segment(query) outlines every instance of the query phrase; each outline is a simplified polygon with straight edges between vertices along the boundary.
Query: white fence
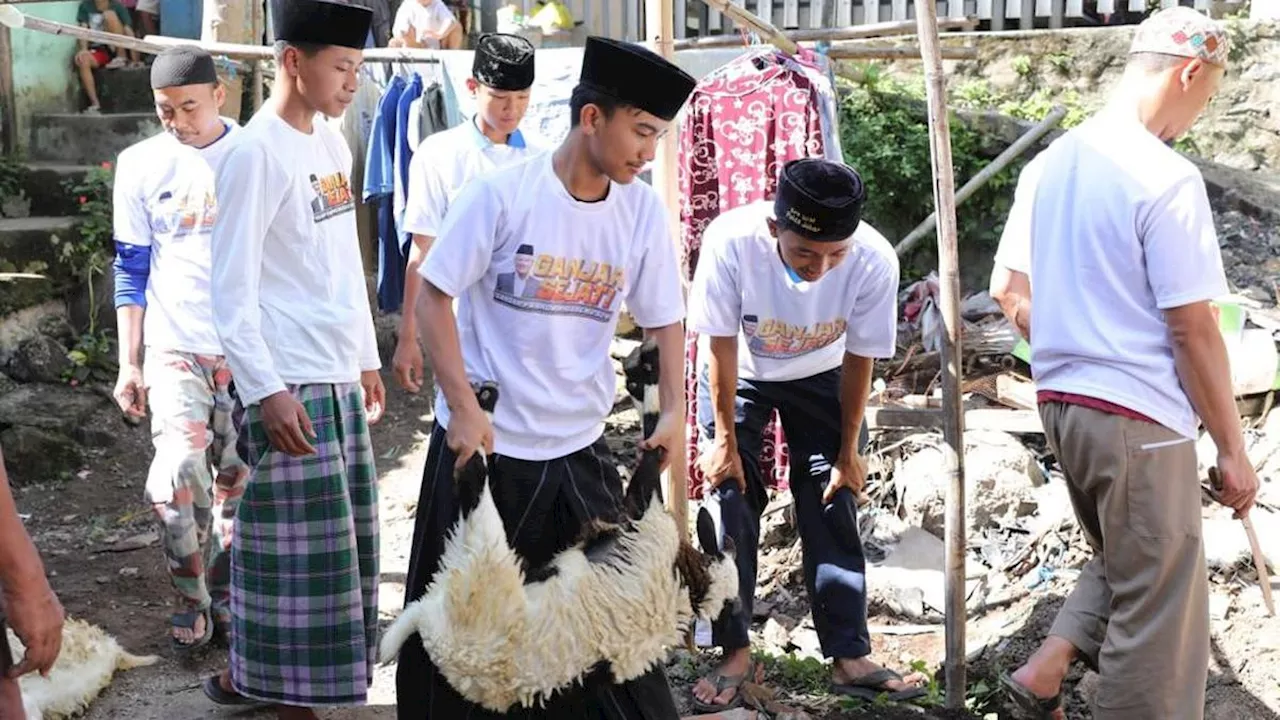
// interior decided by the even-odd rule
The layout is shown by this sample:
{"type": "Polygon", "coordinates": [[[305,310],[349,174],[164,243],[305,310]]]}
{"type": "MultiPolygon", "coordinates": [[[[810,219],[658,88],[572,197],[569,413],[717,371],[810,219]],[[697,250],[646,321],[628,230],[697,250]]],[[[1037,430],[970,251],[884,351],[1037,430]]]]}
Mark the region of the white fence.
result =
{"type": "MultiPolygon", "coordinates": [[[[992,30],[1019,27],[1030,28],[1038,18],[1050,27],[1063,27],[1072,19],[1085,17],[1086,8],[1096,15],[1108,15],[1124,10],[1141,14],[1148,8],[1148,0],[938,0],[938,14],[942,17],[976,16],[980,20],[990,20],[992,30]]],[[[913,0],[731,0],[736,4],[784,29],[812,29],[826,26],[844,27],[871,23],[914,19],[913,0]]],[[[636,41],[643,38],[644,0],[562,0],[577,19],[583,23],[588,33],[636,41]]],[[[676,38],[735,32],[732,21],[699,0],[674,0],[676,38]]],[[[1207,12],[1217,0],[1159,0],[1160,5],[1167,7],[1183,4],[1207,12]]],[[[517,0],[527,10],[534,6],[534,0],[517,0]]]]}

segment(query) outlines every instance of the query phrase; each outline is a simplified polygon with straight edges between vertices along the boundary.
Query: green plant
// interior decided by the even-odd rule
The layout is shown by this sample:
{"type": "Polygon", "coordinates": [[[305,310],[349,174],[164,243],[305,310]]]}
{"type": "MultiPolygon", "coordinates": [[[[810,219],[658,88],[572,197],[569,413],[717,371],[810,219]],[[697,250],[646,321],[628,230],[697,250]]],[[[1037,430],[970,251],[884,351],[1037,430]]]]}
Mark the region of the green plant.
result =
{"type": "Polygon", "coordinates": [[[115,346],[113,334],[109,329],[98,332],[91,332],[81,335],[67,356],[72,365],[64,372],[63,379],[75,386],[90,381],[110,382],[115,379],[118,369],[115,357],[115,346]]]}
{"type": "Polygon", "coordinates": [[[1028,77],[1032,71],[1032,63],[1030,57],[1023,55],[1012,58],[1011,62],[1012,68],[1017,75],[1024,78],[1028,77]]]}
{"type": "Polygon", "coordinates": [[[1045,60],[1062,75],[1070,75],[1072,70],[1073,57],[1070,53],[1064,52],[1054,52],[1046,55],[1045,60]]]}
{"type": "Polygon", "coordinates": [[[113,169],[111,163],[104,163],[100,166],[93,168],[82,178],[65,181],[64,187],[78,203],[78,222],[76,234],[67,240],[54,235],[50,241],[59,249],[58,256],[77,278],[86,283],[91,308],[89,334],[97,337],[96,318],[96,304],[94,280],[108,269],[114,256],[112,214],[112,193],[113,169]]]}
{"type": "Polygon", "coordinates": [[[17,157],[7,156],[0,157],[0,200],[13,197],[22,196],[26,178],[26,168],[17,157]]]}

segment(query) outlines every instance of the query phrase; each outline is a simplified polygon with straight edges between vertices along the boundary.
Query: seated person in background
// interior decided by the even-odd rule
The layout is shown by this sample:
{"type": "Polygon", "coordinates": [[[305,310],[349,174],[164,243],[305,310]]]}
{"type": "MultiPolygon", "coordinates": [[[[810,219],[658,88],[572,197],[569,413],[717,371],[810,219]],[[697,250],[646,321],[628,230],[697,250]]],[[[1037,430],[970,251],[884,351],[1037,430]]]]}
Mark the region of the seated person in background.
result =
{"type": "MultiPolygon", "coordinates": [[[[80,39],[79,50],[73,58],[89,103],[85,113],[96,113],[101,110],[93,70],[101,67],[116,69],[128,65],[142,67],[138,52],[80,39]],[[110,57],[114,49],[115,57],[110,57]]],[[[117,0],[82,0],[77,11],[77,24],[95,31],[134,37],[131,17],[128,10],[117,0]]]]}
{"type": "Polygon", "coordinates": [[[460,49],[463,41],[463,28],[443,0],[403,0],[396,14],[389,47],[400,47],[440,49],[460,49]]]}
{"type": "Polygon", "coordinates": [[[136,0],[134,30],[142,37],[160,34],[159,23],[159,0],[136,0]]]}

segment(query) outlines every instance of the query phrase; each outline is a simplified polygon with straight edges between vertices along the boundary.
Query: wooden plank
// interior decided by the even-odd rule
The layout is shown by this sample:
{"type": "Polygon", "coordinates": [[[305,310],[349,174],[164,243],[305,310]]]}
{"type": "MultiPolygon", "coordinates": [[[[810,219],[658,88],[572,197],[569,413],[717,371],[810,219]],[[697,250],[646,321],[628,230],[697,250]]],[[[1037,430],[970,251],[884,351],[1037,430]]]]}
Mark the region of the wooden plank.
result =
{"type": "Polygon", "coordinates": [[[799,25],[799,0],[783,0],[783,28],[788,29],[797,28],[799,25]]]}
{"type": "Polygon", "coordinates": [[[1080,18],[1084,17],[1083,0],[1067,0],[1065,9],[1066,17],[1073,18],[1080,18]]]}
{"type": "MultiPolygon", "coordinates": [[[[837,26],[844,27],[854,24],[853,15],[853,0],[837,0],[836,7],[837,26]]],[[[878,0],[864,0],[864,7],[870,7],[873,13],[878,7],[878,0]]],[[[864,15],[863,23],[876,22],[879,20],[866,20],[864,15]]]]}
{"type": "Polygon", "coordinates": [[[772,24],[776,24],[774,13],[774,0],[756,0],[755,15],[772,24]]]}
{"type": "Polygon", "coordinates": [[[625,22],[623,32],[623,38],[629,41],[637,41],[640,30],[640,26],[638,14],[637,0],[625,0],[625,22]]]}
{"type": "Polygon", "coordinates": [[[892,10],[892,21],[905,21],[910,19],[908,0],[892,0],[891,4],[892,10]]]}
{"type": "Polygon", "coordinates": [[[1035,383],[1012,374],[1002,374],[996,377],[996,393],[998,402],[1018,410],[1037,410],[1036,388],[1035,383]]]}
{"type": "Polygon", "coordinates": [[[3,126],[0,144],[5,154],[10,155],[16,151],[18,135],[16,125],[17,120],[16,107],[16,95],[14,87],[13,72],[12,41],[10,27],[0,25],[0,106],[0,122],[3,126]]]}
{"type": "Polygon", "coordinates": [[[1051,0],[1050,5],[1050,14],[1049,25],[1050,29],[1060,29],[1064,27],[1064,20],[1066,9],[1066,4],[1065,0],[1051,0]]]}
{"type": "Polygon", "coordinates": [[[988,20],[992,19],[992,10],[993,0],[977,0],[975,15],[981,20],[988,20]]]}
{"type": "Polygon", "coordinates": [[[1035,6],[1036,0],[1020,0],[1019,19],[1019,23],[1020,29],[1027,30],[1034,29],[1035,11],[1035,6]]]}
{"type": "Polygon", "coordinates": [[[1099,15],[1110,15],[1115,13],[1115,0],[1097,0],[1096,10],[1099,15]]]}
{"type": "Polygon", "coordinates": [[[810,28],[816,29],[828,26],[824,22],[824,16],[830,11],[834,11],[833,0],[810,0],[809,9],[809,24],[810,28]]]}
{"type": "Polygon", "coordinates": [[[990,26],[992,31],[1003,31],[1005,27],[1005,22],[1007,15],[1007,9],[1006,0],[991,0],[990,14],[989,18],[991,22],[990,26]]]}
{"type": "MultiPolygon", "coordinates": [[[[995,408],[977,408],[964,411],[964,426],[966,430],[988,430],[1006,432],[1014,434],[1043,434],[1043,426],[1038,411],[995,408]]],[[[865,416],[869,429],[940,429],[944,426],[942,409],[870,406],[866,408],[865,416]]]]}

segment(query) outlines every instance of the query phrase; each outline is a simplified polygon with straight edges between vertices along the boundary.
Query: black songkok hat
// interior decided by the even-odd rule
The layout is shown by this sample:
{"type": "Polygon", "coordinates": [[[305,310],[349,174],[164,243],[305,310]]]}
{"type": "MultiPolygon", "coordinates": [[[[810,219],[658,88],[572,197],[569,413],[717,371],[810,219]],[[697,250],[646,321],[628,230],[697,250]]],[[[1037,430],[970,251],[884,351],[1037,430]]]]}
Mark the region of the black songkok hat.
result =
{"type": "Polygon", "coordinates": [[[337,0],[273,0],[273,17],[277,40],[293,43],[327,46],[331,45],[357,49],[364,49],[373,18],[372,10],[337,0]]]}
{"type": "Polygon", "coordinates": [[[155,57],[150,72],[151,86],[153,90],[191,85],[216,83],[218,80],[213,59],[210,53],[200,47],[192,45],[180,45],[166,48],[155,57]]]}
{"type": "Polygon", "coordinates": [[[673,120],[697,84],[694,78],[669,61],[640,45],[592,36],[587,39],[583,57],[580,84],[612,97],[624,104],[637,108],[667,121],[673,120]]]}
{"type": "Polygon", "coordinates": [[[853,169],[841,163],[815,158],[807,158],[786,163],[779,180],[774,206],[775,219],[786,227],[813,241],[842,241],[852,236],[860,222],[866,194],[862,179],[853,169]]]}
{"type": "Polygon", "coordinates": [[[476,46],[473,59],[472,76],[478,83],[497,90],[510,91],[521,91],[531,87],[535,79],[534,46],[526,39],[517,35],[492,33],[481,37],[476,46]]]}

